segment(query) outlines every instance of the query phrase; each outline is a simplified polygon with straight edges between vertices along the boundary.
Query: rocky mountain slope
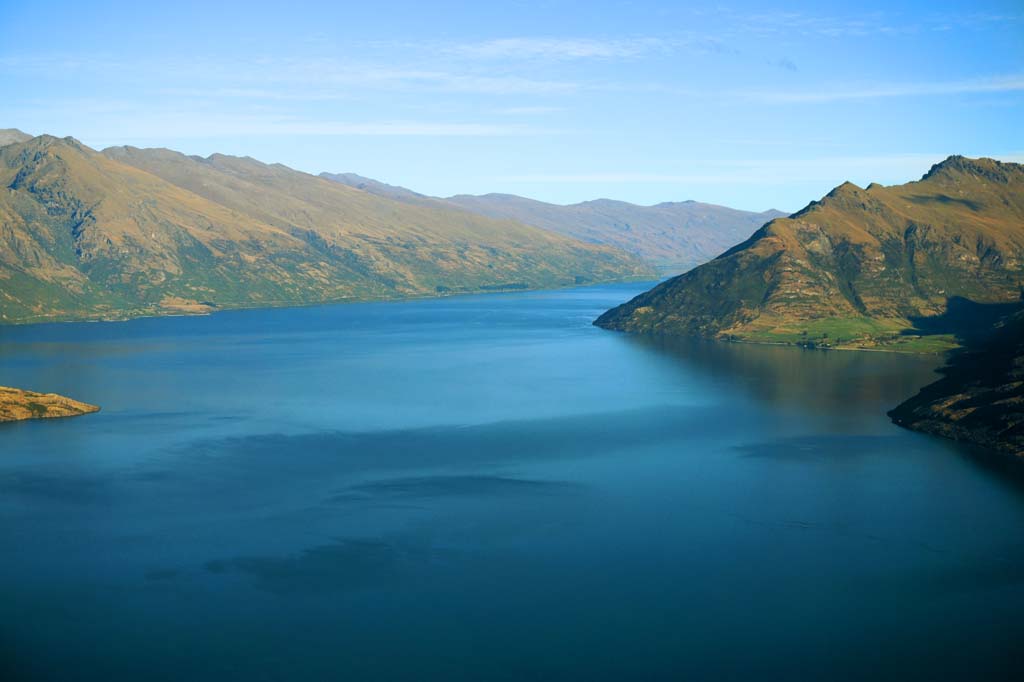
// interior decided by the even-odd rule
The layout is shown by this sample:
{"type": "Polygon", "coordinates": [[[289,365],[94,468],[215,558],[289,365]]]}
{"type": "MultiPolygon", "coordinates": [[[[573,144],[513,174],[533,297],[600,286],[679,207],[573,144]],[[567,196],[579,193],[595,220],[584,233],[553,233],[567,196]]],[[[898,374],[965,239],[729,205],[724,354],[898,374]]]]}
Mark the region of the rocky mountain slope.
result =
{"type": "Polygon", "coordinates": [[[664,270],[679,272],[709,260],[746,238],[769,220],[785,215],[781,211],[749,212],[694,201],[671,202],[650,206],[641,206],[625,202],[601,199],[566,206],[547,203],[509,194],[458,195],[442,199],[430,197],[402,188],[353,174],[323,174],[321,176],[367,192],[418,205],[442,203],[492,218],[513,220],[593,243],[611,245],[635,254],[664,270]]]}
{"type": "Polygon", "coordinates": [[[865,190],[847,182],[791,217],[772,220],[747,240],[707,264],[668,281],[601,316],[595,323],[606,328],[645,333],[692,335],[753,341],[917,350],[942,348],[912,334],[918,319],[942,314],[953,296],[990,304],[1019,300],[1024,282],[1024,165],[954,156],[935,166],[919,181],[888,187],[873,184],[865,190]]]}
{"type": "Polygon", "coordinates": [[[51,418],[75,416],[99,411],[99,407],[70,399],[66,397],[51,393],[46,394],[0,386],[0,422],[14,421],[37,418],[51,418]]]}
{"type": "Polygon", "coordinates": [[[988,338],[971,343],[953,356],[949,365],[942,370],[943,378],[921,390],[917,395],[903,403],[889,413],[894,422],[908,428],[975,444],[1012,455],[1024,462],[1024,312],[1017,312],[1000,323],[994,334],[988,338]]]}
{"type": "Polygon", "coordinates": [[[42,136],[0,147],[0,321],[15,322],[204,311],[220,307],[243,307],[433,295],[444,293],[559,286],[649,276],[650,269],[634,257],[615,249],[576,241],[529,226],[472,215],[462,211],[415,206],[379,197],[278,165],[263,164],[252,159],[216,155],[203,159],[165,150],[118,148],[97,152],[72,139],[42,136]]]}

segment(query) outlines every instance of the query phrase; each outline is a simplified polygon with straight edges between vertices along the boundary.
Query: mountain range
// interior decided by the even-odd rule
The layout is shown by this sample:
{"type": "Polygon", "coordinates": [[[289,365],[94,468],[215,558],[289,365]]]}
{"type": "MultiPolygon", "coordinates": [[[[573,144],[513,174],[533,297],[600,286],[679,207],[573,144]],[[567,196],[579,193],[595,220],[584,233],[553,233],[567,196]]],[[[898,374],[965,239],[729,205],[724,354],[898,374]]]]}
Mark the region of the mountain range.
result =
{"type": "Polygon", "coordinates": [[[940,350],[954,345],[950,335],[931,335],[918,328],[922,320],[944,314],[951,300],[961,298],[980,303],[1009,303],[1020,300],[1024,283],[1024,165],[953,156],[936,165],[918,181],[889,187],[873,184],[864,189],[847,182],[792,216],[770,221],[748,239],[709,262],[664,283],[599,317],[595,324],[606,328],[645,333],[691,335],[746,341],[793,343],[818,346],[881,347],[908,350],[940,350]]]}
{"type": "Polygon", "coordinates": [[[746,238],[769,220],[786,215],[780,211],[751,212],[695,201],[667,202],[647,207],[606,198],[569,205],[558,205],[509,194],[457,195],[445,198],[430,197],[402,187],[387,184],[352,173],[333,174],[321,173],[322,177],[377,195],[417,205],[455,207],[492,218],[513,220],[587,242],[613,246],[639,256],[664,272],[677,273],[709,260],[746,238]]]}
{"type": "Polygon", "coordinates": [[[163,149],[110,148],[100,153],[71,138],[33,137],[4,130],[0,160],[0,321],[19,322],[193,312],[224,308],[392,298],[572,285],[655,276],[650,266],[637,257],[609,246],[584,242],[510,220],[495,219],[450,207],[409,204],[355,189],[276,164],[216,154],[204,159],[163,149]]]}

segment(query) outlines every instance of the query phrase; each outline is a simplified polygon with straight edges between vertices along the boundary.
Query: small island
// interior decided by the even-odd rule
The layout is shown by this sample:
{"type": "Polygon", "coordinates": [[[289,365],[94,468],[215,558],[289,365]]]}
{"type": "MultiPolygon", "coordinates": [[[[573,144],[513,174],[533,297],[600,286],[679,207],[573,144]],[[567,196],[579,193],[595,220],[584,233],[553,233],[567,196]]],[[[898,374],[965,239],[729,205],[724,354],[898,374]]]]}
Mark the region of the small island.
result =
{"type": "Polygon", "coordinates": [[[70,417],[97,412],[101,409],[97,406],[81,402],[53,393],[40,393],[8,387],[0,386],[0,422],[14,421],[41,418],[47,418],[70,417]]]}

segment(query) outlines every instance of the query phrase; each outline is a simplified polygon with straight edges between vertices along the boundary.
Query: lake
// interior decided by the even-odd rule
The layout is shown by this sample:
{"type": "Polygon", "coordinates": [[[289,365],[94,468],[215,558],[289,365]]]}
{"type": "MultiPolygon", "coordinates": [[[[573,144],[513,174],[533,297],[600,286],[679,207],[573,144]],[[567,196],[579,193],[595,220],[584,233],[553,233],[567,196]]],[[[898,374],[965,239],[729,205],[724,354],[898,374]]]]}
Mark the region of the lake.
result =
{"type": "Polygon", "coordinates": [[[1024,668],[1024,487],[968,448],[896,428],[884,412],[935,378],[936,357],[643,339],[593,328],[590,320],[648,287],[632,284],[417,301],[225,312],[209,316],[0,328],[0,384],[66,394],[104,407],[96,416],[0,425],[0,676],[5,680],[244,680],[1012,679],[1024,668]]]}

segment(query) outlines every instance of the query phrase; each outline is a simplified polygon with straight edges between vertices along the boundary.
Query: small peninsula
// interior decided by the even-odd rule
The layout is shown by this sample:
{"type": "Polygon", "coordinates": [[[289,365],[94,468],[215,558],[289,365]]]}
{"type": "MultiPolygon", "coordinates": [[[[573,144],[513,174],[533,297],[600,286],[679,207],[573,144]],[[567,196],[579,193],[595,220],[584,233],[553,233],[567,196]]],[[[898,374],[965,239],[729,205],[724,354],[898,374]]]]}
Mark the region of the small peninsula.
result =
{"type": "Polygon", "coordinates": [[[54,393],[40,393],[8,387],[0,386],[0,422],[4,422],[40,418],[48,418],[69,417],[98,412],[100,408],[94,405],[77,401],[54,393]]]}

